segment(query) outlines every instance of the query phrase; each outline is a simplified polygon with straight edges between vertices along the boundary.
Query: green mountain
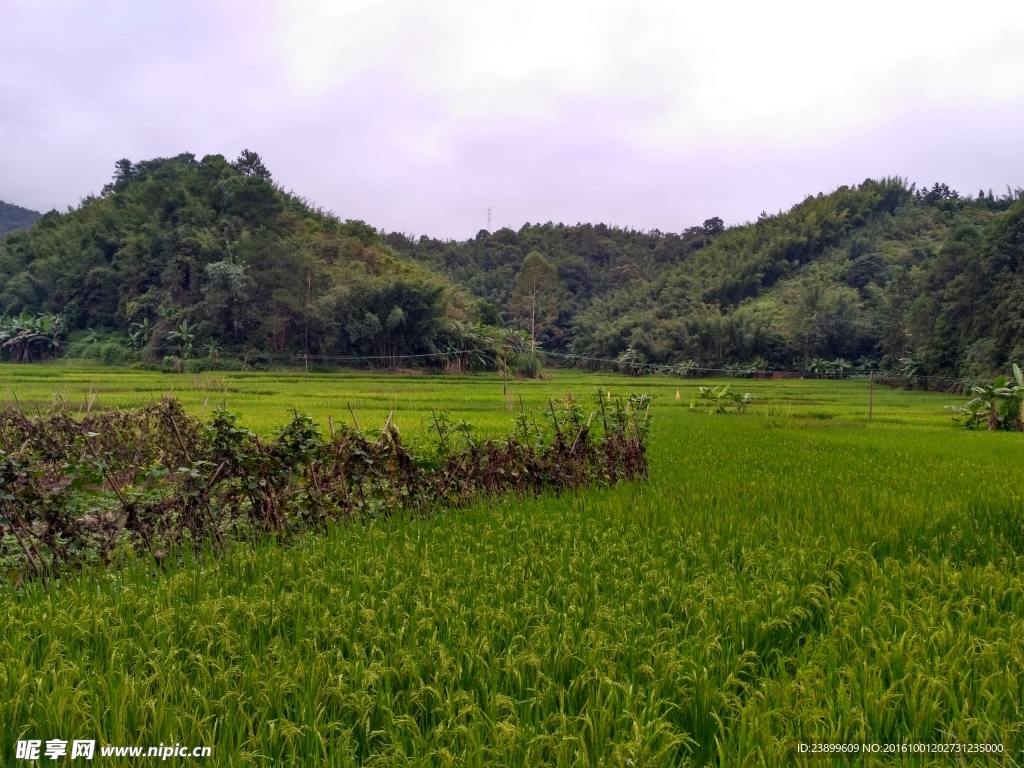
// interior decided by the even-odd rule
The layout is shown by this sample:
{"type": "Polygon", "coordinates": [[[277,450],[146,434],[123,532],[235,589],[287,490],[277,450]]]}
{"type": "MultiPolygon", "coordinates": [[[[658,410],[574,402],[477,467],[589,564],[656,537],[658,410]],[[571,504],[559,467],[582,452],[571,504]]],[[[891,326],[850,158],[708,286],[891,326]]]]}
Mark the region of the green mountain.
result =
{"type": "Polygon", "coordinates": [[[34,222],[40,218],[41,213],[15,205],[0,201],[0,237],[11,231],[30,227],[34,222]]]}
{"type": "Polygon", "coordinates": [[[257,154],[246,151],[233,163],[218,155],[118,162],[112,182],[73,211],[44,214],[30,228],[9,233],[0,245],[0,316],[60,313],[71,332],[105,331],[139,348],[142,358],[211,353],[395,356],[455,352],[500,337],[467,321],[526,330],[532,343],[550,352],[655,364],[738,365],[806,368],[814,361],[838,359],[937,374],[982,375],[1024,359],[1024,191],[964,196],[941,184],[922,190],[897,178],[872,180],[808,198],[786,211],[727,229],[717,217],[678,233],[644,232],[602,225],[529,224],[458,241],[380,233],[361,221],[342,221],[277,186],[257,154]]]}
{"type": "Polygon", "coordinates": [[[192,154],[140,162],[118,161],[113,181],[97,196],[87,197],[75,211],[46,213],[30,229],[9,233],[0,247],[0,315],[62,313],[69,330],[96,329],[118,332],[151,359],[207,349],[241,352],[292,353],[305,350],[320,355],[391,355],[430,352],[442,339],[450,319],[469,319],[472,309],[463,291],[421,265],[397,256],[371,227],[359,221],[342,221],[276,186],[258,155],[247,151],[233,163],[216,154],[197,160],[192,154]]]}
{"type": "Polygon", "coordinates": [[[495,322],[526,324],[523,301],[517,301],[517,279],[528,254],[535,250],[552,265],[552,279],[540,299],[542,327],[537,335],[547,349],[571,354],[663,364],[690,360],[706,367],[747,363],[804,368],[816,358],[835,358],[916,369],[919,373],[968,374],[990,372],[1024,356],[1024,191],[963,196],[941,184],[920,190],[898,178],[863,183],[808,198],[784,213],[762,216],[754,223],[727,228],[716,218],[678,234],[627,230],[600,225],[526,225],[518,231],[504,229],[461,242],[388,235],[384,239],[401,253],[444,272],[484,301],[495,322]]]}

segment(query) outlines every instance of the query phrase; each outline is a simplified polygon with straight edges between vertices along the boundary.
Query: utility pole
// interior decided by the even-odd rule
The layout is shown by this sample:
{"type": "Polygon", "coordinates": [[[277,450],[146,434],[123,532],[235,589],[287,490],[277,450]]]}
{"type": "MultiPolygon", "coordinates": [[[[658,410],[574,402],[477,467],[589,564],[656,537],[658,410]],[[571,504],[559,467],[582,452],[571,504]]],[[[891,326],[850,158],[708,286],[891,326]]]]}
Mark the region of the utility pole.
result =
{"type": "Polygon", "coordinates": [[[868,422],[872,422],[873,416],[873,395],[874,375],[873,371],[869,373],[869,399],[868,422]]]}
{"type": "Polygon", "coordinates": [[[489,206],[487,210],[487,231],[490,232],[491,230],[491,207],[489,206]]]}
{"type": "Polygon", "coordinates": [[[308,382],[308,363],[309,319],[309,309],[311,289],[311,269],[307,268],[307,290],[305,312],[305,330],[304,355],[305,381],[308,382]]]}

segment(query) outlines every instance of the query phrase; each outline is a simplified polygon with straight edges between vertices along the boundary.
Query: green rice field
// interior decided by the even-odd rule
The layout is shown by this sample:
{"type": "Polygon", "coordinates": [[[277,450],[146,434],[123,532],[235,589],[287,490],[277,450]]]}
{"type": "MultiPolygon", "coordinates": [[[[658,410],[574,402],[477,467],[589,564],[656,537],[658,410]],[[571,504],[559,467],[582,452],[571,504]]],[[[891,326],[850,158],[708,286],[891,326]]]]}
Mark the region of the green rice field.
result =
{"type": "MultiPolygon", "coordinates": [[[[210,746],[213,756],[199,761],[172,756],[166,764],[236,766],[1024,765],[1024,436],[1012,433],[962,432],[942,408],[964,398],[875,387],[873,422],[867,423],[867,381],[737,380],[734,388],[758,396],[747,414],[713,415],[688,409],[698,381],[553,371],[549,380],[510,382],[511,396],[503,396],[501,378],[341,373],[164,374],[99,368],[0,365],[0,397],[29,411],[62,397],[74,410],[139,405],[171,391],[198,414],[225,402],[249,428],[268,434],[296,409],[322,421],[351,422],[350,405],[363,427],[379,426],[390,413],[409,438],[423,437],[432,409],[444,409],[495,436],[511,430],[510,402],[538,409],[569,391],[589,404],[594,388],[654,394],[650,481],[538,499],[507,499],[421,518],[397,517],[369,525],[340,525],[285,547],[273,543],[189,556],[162,569],[145,559],[118,571],[88,573],[62,584],[0,590],[0,761],[16,766],[15,743],[23,739],[95,739],[98,744],[210,746]],[[801,745],[857,745],[845,758],[801,752],[801,745]]],[[[101,757],[97,748],[96,765],[156,764],[160,759],[101,757]]]]}

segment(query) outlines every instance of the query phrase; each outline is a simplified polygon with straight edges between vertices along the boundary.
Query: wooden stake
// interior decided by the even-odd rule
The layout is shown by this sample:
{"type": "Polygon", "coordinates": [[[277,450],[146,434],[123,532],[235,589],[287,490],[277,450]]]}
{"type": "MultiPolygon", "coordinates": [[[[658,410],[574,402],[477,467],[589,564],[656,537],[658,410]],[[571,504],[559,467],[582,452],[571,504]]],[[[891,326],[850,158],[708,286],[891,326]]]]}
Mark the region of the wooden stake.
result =
{"type": "Polygon", "coordinates": [[[874,372],[869,372],[869,399],[868,422],[872,422],[873,418],[873,394],[874,376],[874,372]]]}

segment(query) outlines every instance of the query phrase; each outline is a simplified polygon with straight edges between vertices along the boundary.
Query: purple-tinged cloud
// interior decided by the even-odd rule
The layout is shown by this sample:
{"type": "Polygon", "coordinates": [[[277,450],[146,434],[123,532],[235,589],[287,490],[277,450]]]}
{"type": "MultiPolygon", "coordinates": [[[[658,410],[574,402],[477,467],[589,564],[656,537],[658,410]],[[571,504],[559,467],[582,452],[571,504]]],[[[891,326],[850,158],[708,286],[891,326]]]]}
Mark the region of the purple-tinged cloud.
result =
{"type": "Polygon", "coordinates": [[[346,218],[360,218],[385,229],[458,238],[475,235],[492,207],[494,227],[541,221],[598,221],[641,229],[679,230],[715,215],[737,223],[792,205],[806,195],[871,178],[896,174],[921,183],[944,181],[964,192],[1024,185],[1024,49],[1016,42],[1024,32],[1024,5],[1004,2],[952,18],[939,3],[888,7],[885,26],[869,20],[882,4],[842,10],[800,4],[715,6],[657,3],[519,4],[378,2],[148,3],[15,0],[5,8],[5,41],[0,50],[0,198],[33,208],[61,208],[102,187],[118,158],[142,159],[186,152],[235,155],[246,146],[261,153],[279,183],[346,218]]]}

